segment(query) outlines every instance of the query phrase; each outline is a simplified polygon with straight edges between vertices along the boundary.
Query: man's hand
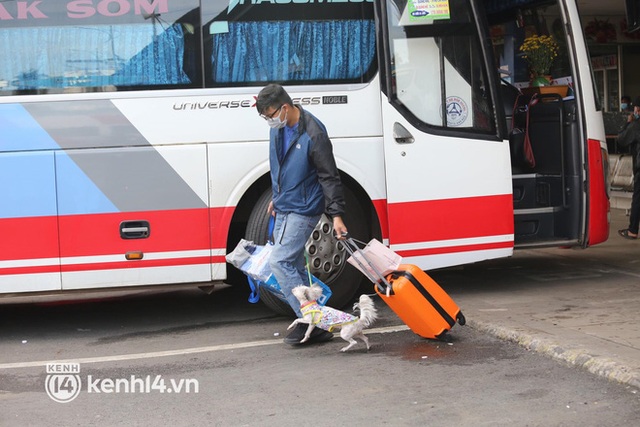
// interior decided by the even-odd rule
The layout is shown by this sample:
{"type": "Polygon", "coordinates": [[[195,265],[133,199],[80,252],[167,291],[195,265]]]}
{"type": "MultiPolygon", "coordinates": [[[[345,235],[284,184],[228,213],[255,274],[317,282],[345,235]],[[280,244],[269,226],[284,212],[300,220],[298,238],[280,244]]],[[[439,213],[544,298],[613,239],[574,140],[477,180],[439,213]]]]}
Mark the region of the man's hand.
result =
{"type": "Polygon", "coordinates": [[[346,226],[340,216],[334,216],[333,219],[333,227],[335,235],[338,240],[344,240],[346,235],[348,231],[346,226]]]}
{"type": "Polygon", "coordinates": [[[270,201],[270,202],[267,209],[267,214],[273,216],[275,216],[275,213],[273,209],[273,201],[270,201]]]}

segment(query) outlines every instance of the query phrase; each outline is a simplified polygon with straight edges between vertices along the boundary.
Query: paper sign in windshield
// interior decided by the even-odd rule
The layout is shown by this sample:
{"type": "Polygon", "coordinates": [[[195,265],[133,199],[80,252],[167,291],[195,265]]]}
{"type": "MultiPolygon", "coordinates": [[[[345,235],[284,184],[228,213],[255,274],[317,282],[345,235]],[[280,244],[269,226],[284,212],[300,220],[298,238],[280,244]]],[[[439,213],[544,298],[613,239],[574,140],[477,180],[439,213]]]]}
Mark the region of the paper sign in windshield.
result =
{"type": "Polygon", "coordinates": [[[449,0],[410,0],[408,4],[408,10],[410,17],[410,21],[422,21],[442,19],[450,19],[450,13],[449,0]]]}

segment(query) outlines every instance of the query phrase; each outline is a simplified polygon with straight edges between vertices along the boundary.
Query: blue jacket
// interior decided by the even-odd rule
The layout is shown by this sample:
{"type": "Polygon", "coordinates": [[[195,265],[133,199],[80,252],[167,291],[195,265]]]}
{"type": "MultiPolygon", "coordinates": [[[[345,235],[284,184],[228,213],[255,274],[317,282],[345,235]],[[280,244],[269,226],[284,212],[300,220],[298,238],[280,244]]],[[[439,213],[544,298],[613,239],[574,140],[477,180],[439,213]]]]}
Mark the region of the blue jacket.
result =
{"type": "Polygon", "coordinates": [[[270,136],[270,150],[269,154],[273,195],[273,203],[276,213],[294,213],[310,216],[326,213],[330,216],[340,216],[344,214],[345,206],[342,185],[333,154],[332,145],[324,126],[315,116],[304,110],[300,106],[296,106],[300,111],[300,118],[296,134],[283,158],[277,153],[282,153],[284,141],[284,129],[271,129],[270,136]]]}

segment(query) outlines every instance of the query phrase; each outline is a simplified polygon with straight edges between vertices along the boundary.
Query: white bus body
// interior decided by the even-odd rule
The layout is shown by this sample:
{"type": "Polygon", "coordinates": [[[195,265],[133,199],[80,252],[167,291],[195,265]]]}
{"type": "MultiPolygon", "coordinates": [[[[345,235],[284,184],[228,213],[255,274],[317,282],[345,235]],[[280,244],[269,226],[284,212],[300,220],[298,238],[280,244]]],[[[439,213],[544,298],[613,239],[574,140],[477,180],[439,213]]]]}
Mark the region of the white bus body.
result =
{"type": "MultiPolygon", "coordinates": [[[[358,239],[382,238],[408,262],[430,270],[511,255],[515,246],[587,246],[606,240],[608,231],[605,137],[574,0],[524,2],[465,0],[375,3],[364,1],[261,2],[245,0],[57,0],[49,2],[0,2],[0,265],[0,294],[44,293],[169,284],[203,284],[224,282],[232,271],[223,258],[243,236],[263,243],[266,238],[265,203],[269,201],[268,129],[255,110],[255,96],[266,83],[282,82],[296,102],[319,117],[328,128],[347,193],[347,226],[358,239]],[[563,49],[553,77],[570,85],[568,96],[544,99],[530,109],[530,136],[539,165],[526,171],[514,163],[512,125],[521,119],[514,111],[514,85],[527,86],[528,72],[516,46],[533,31],[555,35],[563,49]],[[434,6],[427,15],[414,10],[434,6]],[[504,82],[498,69],[509,72],[504,82]]],[[[336,307],[347,303],[359,286],[360,275],[345,263],[346,254],[322,222],[308,245],[313,273],[333,287],[336,307]]],[[[276,309],[286,309],[267,294],[265,302],[276,309]]]]}

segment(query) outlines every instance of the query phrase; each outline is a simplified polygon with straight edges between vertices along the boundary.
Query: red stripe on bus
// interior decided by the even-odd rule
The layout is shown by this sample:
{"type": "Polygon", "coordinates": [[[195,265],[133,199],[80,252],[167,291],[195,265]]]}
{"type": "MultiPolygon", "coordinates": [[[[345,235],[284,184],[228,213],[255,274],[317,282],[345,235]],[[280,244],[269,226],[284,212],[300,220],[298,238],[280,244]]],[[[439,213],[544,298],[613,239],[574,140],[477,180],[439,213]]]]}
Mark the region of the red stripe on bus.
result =
{"type": "Polygon", "coordinates": [[[389,227],[387,207],[387,201],[384,199],[380,199],[378,200],[373,200],[372,202],[379,219],[379,222],[381,230],[382,238],[386,240],[389,236],[389,227]]]}
{"type": "Polygon", "coordinates": [[[82,215],[60,216],[60,251],[61,257],[104,255],[123,253],[131,251],[158,252],[209,249],[210,243],[208,232],[209,226],[209,214],[208,209],[189,209],[185,210],[153,211],[82,215]],[[142,220],[149,221],[150,234],[148,238],[136,239],[123,239],[120,235],[120,224],[124,221],[139,221],[142,220]]]}
{"type": "Polygon", "coordinates": [[[225,249],[230,225],[235,207],[222,207],[222,208],[94,214],[60,216],[60,225],[62,233],[59,246],[58,239],[58,220],[55,216],[20,218],[0,218],[0,235],[3,241],[12,243],[0,245],[0,260],[51,258],[61,257],[59,251],[62,247],[62,257],[104,255],[138,250],[149,252],[178,251],[208,249],[225,249]],[[145,220],[150,222],[151,235],[145,239],[121,239],[119,231],[121,221],[145,220]]]}
{"type": "Polygon", "coordinates": [[[513,217],[513,203],[511,194],[411,202],[388,204],[389,218],[390,244],[397,244],[482,237],[513,234],[514,230],[513,217]]]}
{"type": "Polygon", "coordinates": [[[435,248],[429,248],[410,250],[395,251],[400,255],[404,257],[411,257],[431,255],[456,253],[498,249],[510,248],[514,245],[512,241],[506,242],[498,242],[482,244],[467,245],[451,246],[435,248]]]}
{"type": "Polygon", "coordinates": [[[54,216],[44,216],[40,217],[14,218],[0,218],[0,260],[32,259],[39,258],[57,258],[59,249],[58,242],[58,231],[57,218],[54,216]]]}
{"type": "Polygon", "coordinates": [[[224,255],[216,255],[212,257],[212,263],[217,264],[217,263],[221,263],[226,264],[226,259],[224,255]]]}
{"type": "MultiPolygon", "coordinates": [[[[222,208],[97,214],[60,216],[60,224],[62,236],[58,244],[58,220],[55,216],[41,217],[0,219],[0,233],[4,242],[12,242],[0,246],[0,260],[30,260],[52,258],[53,262],[60,257],[59,248],[62,247],[62,258],[81,256],[94,256],[122,254],[132,251],[151,252],[167,252],[197,250],[225,249],[228,232],[235,207],[223,207],[222,208]],[[150,224],[150,237],[143,239],[121,239],[119,230],[121,221],[147,220],[150,224]]],[[[168,260],[146,261],[147,260],[113,263],[93,263],[62,267],[63,271],[84,271],[101,269],[106,265],[112,265],[108,268],[134,268],[148,266],[177,266],[198,263],[205,264],[226,262],[224,255],[217,255],[212,257],[197,257],[200,261],[190,261],[186,258],[176,258],[168,260]]],[[[51,265],[0,268],[0,275],[21,274],[56,273],[61,271],[61,266],[51,265]]]]}
{"type": "Polygon", "coordinates": [[[32,266],[18,267],[0,268],[0,276],[5,275],[23,275],[30,274],[53,273],[60,273],[60,265],[50,265],[48,266],[32,266]]]}
{"type": "Polygon", "coordinates": [[[589,187],[588,192],[589,197],[588,200],[588,245],[592,245],[606,241],[609,236],[609,221],[610,203],[605,186],[606,181],[604,174],[609,172],[605,168],[604,156],[606,156],[598,140],[588,139],[588,156],[589,170],[588,183],[589,187]]]}
{"type": "Polygon", "coordinates": [[[235,211],[235,207],[222,207],[218,208],[210,208],[211,216],[211,248],[226,248],[227,244],[227,240],[232,218],[235,211]]]}

